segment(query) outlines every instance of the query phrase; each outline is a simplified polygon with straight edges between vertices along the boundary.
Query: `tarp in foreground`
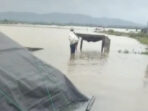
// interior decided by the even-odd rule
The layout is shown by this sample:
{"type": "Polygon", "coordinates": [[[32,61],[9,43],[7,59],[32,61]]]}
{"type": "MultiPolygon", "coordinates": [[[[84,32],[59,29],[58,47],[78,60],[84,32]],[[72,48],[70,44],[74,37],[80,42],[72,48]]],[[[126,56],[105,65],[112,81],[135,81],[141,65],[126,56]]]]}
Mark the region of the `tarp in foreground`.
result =
{"type": "Polygon", "coordinates": [[[51,66],[46,64],[34,56],[24,48],[6,36],[4,34],[0,33],[0,111],[64,111],[70,111],[69,106],[72,106],[78,103],[84,102],[88,101],[87,97],[86,97],[80,93],[66,77],[59,71],[51,66]]]}

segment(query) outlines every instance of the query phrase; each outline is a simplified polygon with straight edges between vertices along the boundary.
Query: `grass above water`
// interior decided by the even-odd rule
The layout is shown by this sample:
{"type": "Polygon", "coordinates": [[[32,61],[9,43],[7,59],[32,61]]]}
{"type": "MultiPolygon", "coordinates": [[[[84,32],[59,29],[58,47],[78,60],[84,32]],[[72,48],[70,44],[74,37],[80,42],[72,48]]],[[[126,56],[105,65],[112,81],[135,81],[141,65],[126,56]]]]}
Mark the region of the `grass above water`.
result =
{"type": "Polygon", "coordinates": [[[148,46],[148,34],[141,32],[133,33],[135,32],[124,33],[126,32],[120,32],[112,30],[108,30],[110,31],[104,31],[102,32],[110,35],[123,36],[125,36],[133,38],[139,41],[139,42],[148,46]]]}

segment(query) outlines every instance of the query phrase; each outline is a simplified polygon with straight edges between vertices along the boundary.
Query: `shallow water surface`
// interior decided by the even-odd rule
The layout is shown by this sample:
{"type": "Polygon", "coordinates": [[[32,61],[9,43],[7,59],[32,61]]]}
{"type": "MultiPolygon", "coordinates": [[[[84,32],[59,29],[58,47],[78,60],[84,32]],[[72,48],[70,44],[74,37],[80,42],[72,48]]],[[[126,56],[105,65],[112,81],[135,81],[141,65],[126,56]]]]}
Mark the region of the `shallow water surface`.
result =
{"type": "MultiPolygon", "coordinates": [[[[69,31],[68,29],[60,29],[47,27],[41,28],[43,27],[28,27],[18,26],[20,27],[12,26],[0,26],[0,31],[1,31],[22,45],[26,47],[37,47],[44,48],[43,50],[35,52],[33,54],[47,63],[53,65],[65,74],[76,86],[79,90],[89,97],[93,96],[97,97],[94,105],[92,111],[148,111],[148,71],[147,73],[148,56],[144,55],[136,54],[132,53],[126,54],[122,53],[118,53],[119,50],[129,50],[130,52],[134,51],[139,52],[145,50],[145,46],[140,44],[139,42],[133,39],[125,37],[120,37],[108,35],[111,40],[111,49],[109,54],[104,56],[100,53],[101,47],[101,42],[91,43],[84,42],[83,49],[82,53],[79,50],[79,46],[75,57],[70,57],[70,53],[68,37],[69,31]]],[[[93,31],[87,28],[83,28],[83,31],[93,31]]]]}

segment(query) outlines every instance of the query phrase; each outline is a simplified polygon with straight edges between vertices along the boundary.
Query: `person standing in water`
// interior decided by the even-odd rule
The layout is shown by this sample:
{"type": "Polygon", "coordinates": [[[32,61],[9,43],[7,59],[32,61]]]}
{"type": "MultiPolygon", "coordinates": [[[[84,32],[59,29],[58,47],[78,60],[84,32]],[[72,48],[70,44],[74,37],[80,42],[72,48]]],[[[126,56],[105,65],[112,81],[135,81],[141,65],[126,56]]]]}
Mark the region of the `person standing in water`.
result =
{"type": "Polygon", "coordinates": [[[69,39],[70,43],[70,46],[71,54],[75,54],[76,49],[78,44],[79,39],[78,38],[74,31],[74,29],[70,29],[69,39]]]}

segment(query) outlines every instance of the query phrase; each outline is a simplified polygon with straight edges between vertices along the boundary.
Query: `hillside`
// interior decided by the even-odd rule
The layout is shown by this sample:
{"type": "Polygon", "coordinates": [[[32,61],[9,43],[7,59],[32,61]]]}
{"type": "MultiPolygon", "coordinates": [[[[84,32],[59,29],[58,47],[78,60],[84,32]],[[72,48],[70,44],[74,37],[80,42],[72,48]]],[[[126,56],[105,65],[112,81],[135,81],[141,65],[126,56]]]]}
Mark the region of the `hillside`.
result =
{"type": "Polygon", "coordinates": [[[0,15],[0,21],[8,20],[9,21],[17,21],[21,22],[36,23],[59,24],[69,24],[84,25],[101,26],[106,26],[123,27],[139,27],[142,26],[133,22],[128,21],[119,19],[107,18],[97,18],[85,15],[75,14],[56,13],[42,14],[31,13],[25,12],[1,12],[0,15]]]}

